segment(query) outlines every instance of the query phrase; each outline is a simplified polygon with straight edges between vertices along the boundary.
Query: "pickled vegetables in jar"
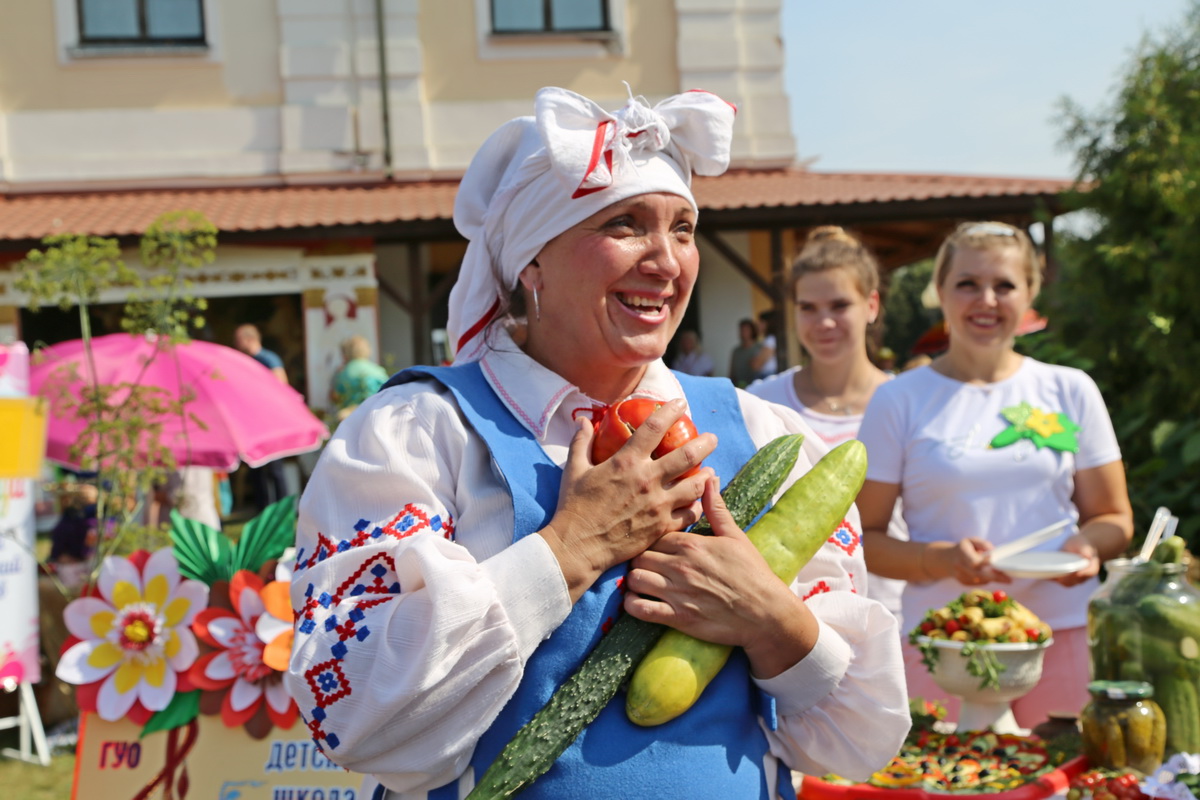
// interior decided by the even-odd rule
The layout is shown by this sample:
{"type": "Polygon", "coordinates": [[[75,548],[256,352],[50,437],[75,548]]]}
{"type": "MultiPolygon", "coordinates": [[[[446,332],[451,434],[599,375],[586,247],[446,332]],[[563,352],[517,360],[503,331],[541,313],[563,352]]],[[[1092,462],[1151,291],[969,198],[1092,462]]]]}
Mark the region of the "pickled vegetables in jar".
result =
{"type": "MultiPolygon", "coordinates": [[[[1166,754],[1200,752],[1200,592],[1186,580],[1186,565],[1180,561],[1159,561],[1159,550],[1151,561],[1117,559],[1106,563],[1108,578],[1088,601],[1088,638],[1092,680],[1144,681],[1153,685],[1155,702],[1160,706],[1167,720],[1166,754]]],[[[1172,557],[1183,549],[1167,547],[1162,551],[1172,557]]]]}
{"type": "Polygon", "coordinates": [[[1080,715],[1084,753],[1092,767],[1118,770],[1131,768],[1146,775],[1152,773],[1163,762],[1166,739],[1166,719],[1162,710],[1152,698],[1154,691],[1152,685],[1145,681],[1090,681],[1088,688],[1091,699],[1080,715]]]}

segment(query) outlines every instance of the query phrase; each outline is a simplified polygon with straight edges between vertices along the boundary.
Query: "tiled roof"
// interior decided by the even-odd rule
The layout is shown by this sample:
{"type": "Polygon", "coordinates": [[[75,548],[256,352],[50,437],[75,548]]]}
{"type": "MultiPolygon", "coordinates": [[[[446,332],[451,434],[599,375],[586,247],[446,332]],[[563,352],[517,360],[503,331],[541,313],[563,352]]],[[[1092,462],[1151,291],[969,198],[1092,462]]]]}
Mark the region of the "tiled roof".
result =
{"type": "Polygon", "coordinates": [[[717,178],[699,178],[695,190],[700,207],[715,210],[793,206],[823,206],[859,203],[878,203],[942,199],[1057,194],[1070,187],[1071,181],[1058,179],[1021,178],[942,174],[821,172],[794,168],[774,170],[733,170],[717,178]]]}
{"type": "MultiPolygon", "coordinates": [[[[140,235],[161,212],[186,209],[201,211],[223,232],[263,231],[444,220],[451,219],[457,180],[339,186],[230,187],[213,189],[112,191],[29,194],[0,194],[0,240],[36,240],[55,233],[76,233],[109,236],[140,235]]],[[[1063,180],[949,175],[830,173],[793,168],[774,170],[733,170],[720,177],[697,179],[696,192],[700,207],[713,210],[832,205],[975,197],[1044,195],[1062,192],[1070,183],[1063,180]]]]}

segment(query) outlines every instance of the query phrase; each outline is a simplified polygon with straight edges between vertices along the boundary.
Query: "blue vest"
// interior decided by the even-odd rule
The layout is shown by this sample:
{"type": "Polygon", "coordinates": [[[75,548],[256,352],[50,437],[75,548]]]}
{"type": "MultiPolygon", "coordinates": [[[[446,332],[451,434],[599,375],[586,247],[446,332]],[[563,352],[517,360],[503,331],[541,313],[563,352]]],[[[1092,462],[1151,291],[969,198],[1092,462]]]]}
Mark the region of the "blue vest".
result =
{"type": "MultiPolygon", "coordinates": [[[[558,759],[551,769],[520,793],[522,800],[573,800],[585,798],[671,798],[738,800],[768,797],[763,760],[769,748],[757,718],[761,716],[774,727],[774,700],[759,691],[750,678],[748,662],[739,648],[693,708],[667,724],[646,728],[630,723],[620,694],[615,698],[558,759]]],[[[513,496],[515,541],[544,527],[555,511],[562,472],[546,455],[537,441],[494,393],[476,362],[452,367],[416,367],[395,375],[387,386],[432,377],[452,391],[469,423],[488,445],[495,468],[513,496]]],[[[628,568],[624,563],[608,570],[576,603],[568,617],[528,660],[519,688],[478,743],[471,761],[477,781],[517,730],[533,716],[585,658],[609,624],[622,612],[618,582],[628,568]]],[[[720,445],[705,461],[726,483],[756,450],[742,421],[733,385],[723,379],[700,378],[677,373],[698,430],[716,433],[720,445]]],[[[789,770],[780,762],[778,792],[783,798],[794,799],[789,770]]],[[[456,782],[428,792],[430,800],[458,800],[456,782]]]]}

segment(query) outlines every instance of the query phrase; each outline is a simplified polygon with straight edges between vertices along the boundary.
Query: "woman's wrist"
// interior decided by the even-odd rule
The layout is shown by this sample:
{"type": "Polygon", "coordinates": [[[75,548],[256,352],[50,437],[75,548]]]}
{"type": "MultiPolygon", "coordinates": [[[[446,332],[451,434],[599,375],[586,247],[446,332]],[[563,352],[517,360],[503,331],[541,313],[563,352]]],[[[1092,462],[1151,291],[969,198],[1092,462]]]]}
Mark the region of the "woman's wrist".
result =
{"type": "Polygon", "coordinates": [[[922,542],[920,546],[918,561],[919,581],[936,581],[948,577],[952,574],[952,569],[944,569],[944,553],[950,549],[945,542],[922,542]]]}
{"type": "Polygon", "coordinates": [[[786,605],[787,611],[768,634],[766,625],[759,626],[760,634],[755,641],[743,644],[754,677],[763,680],[773,678],[789,669],[808,655],[816,645],[819,634],[819,625],[811,610],[789,589],[788,594],[794,599],[786,605]]]}

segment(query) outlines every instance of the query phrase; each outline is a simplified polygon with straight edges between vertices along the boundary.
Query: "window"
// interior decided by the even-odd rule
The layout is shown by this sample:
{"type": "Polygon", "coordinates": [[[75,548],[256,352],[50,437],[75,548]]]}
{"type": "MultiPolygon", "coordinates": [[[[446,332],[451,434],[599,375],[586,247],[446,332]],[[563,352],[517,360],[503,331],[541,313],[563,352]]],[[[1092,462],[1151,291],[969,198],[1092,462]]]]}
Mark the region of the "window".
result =
{"type": "Polygon", "coordinates": [[[79,43],[86,46],[127,45],[151,46],[160,45],[205,45],[203,0],[77,0],[79,19],[79,43]]]}
{"type": "Polygon", "coordinates": [[[607,32],[611,30],[606,0],[491,0],[492,10],[492,31],[498,34],[518,33],[522,34],[539,33],[607,32]]]}

